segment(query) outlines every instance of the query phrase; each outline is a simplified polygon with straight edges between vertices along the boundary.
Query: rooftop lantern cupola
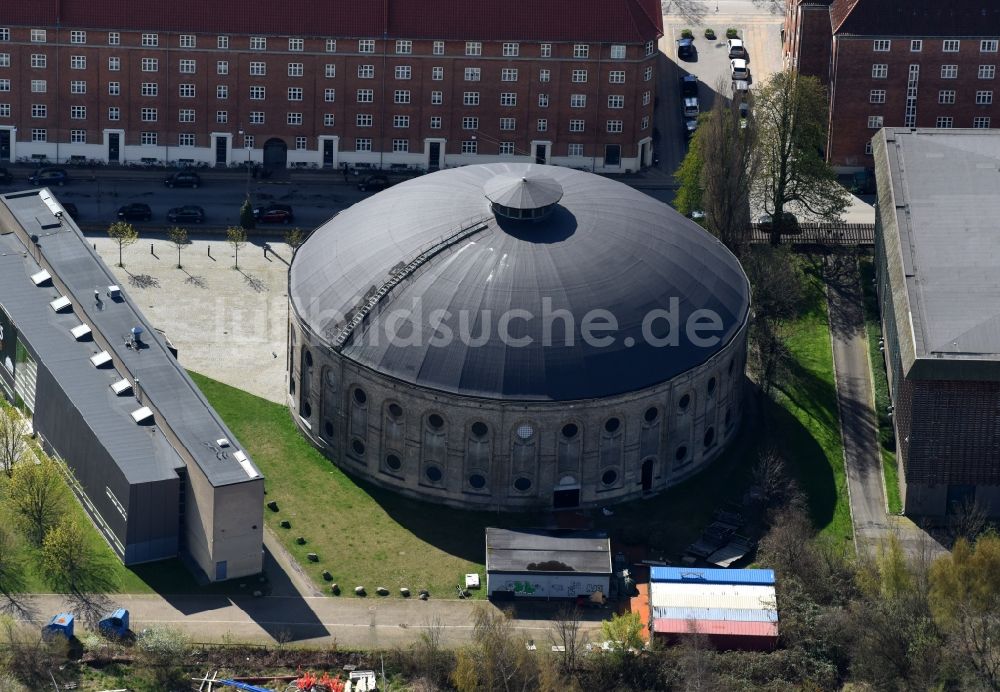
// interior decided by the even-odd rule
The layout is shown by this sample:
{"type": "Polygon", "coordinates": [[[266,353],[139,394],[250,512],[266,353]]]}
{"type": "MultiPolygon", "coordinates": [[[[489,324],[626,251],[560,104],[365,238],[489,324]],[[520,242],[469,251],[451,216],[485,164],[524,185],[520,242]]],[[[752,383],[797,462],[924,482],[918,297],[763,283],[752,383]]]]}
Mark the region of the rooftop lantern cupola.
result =
{"type": "Polygon", "coordinates": [[[484,184],[485,197],[491,202],[492,210],[496,216],[520,220],[532,220],[541,219],[549,215],[563,196],[563,187],[554,179],[544,175],[533,175],[529,173],[523,176],[509,175],[496,175],[484,184]]]}

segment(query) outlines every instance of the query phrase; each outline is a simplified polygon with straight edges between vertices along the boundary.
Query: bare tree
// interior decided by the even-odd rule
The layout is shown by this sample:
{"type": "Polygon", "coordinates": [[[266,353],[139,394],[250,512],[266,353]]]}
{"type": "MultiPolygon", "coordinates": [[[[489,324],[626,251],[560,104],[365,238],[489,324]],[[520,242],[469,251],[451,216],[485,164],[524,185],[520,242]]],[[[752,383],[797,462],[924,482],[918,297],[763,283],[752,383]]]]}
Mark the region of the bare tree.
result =
{"type": "Polygon", "coordinates": [[[189,243],[188,234],[185,229],[178,227],[173,227],[168,232],[169,241],[176,247],[178,258],[177,268],[182,268],[181,259],[181,252],[189,243]]]}
{"type": "Polygon", "coordinates": [[[0,470],[10,478],[13,472],[14,465],[18,462],[25,449],[24,436],[24,421],[16,410],[0,404],[0,470]]]}
{"type": "Polygon", "coordinates": [[[947,529],[947,536],[951,545],[960,539],[972,542],[988,527],[988,513],[985,507],[974,497],[967,497],[952,506],[947,529]]]}
{"type": "Polygon", "coordinates": [[[239,270],[238,261],[238,254],[240,249],[246,244],[247,238],[246,230],[242,227],[229,227],[227,230],[227,242],[233,247],[235,254],[235,259],[234,268],[239,270]]]}
{"type": "Polygon", "coordinates": [[[52,685],[51,672],[66,661],[68,652],[68,641],[63,637],[44,638],[39,628],[29,624],[20,624],[8,617],[0,619],[0,670],[6,670],[19,682],[34,690],[47,689],[52,685]]]}
{"type": "Polygon", "coordinates": [[[695,633],[692,622],[691,631],[683,639],[678,650],[678,669],[681,679],[681,689],[685,692],[710,692],[722,688],[716,669],[715,653],[707,636],[695,633]]]}
{"type": "Polygon", "coordinates": [[[474,612],[474,642],[472,647],[458,651],[456,667],[452,674],[452,681],[460,692],[481,690],[510,692],[514,690],[528,690],[537,688],[537,663],[530,658],[523,639],[515,634],[510,615],[481,604],[474,612]]]}
{"type": "Polygon", "coordinates": [[[553,644],[562,648],[559,664],[562,672],[567,675],[575,672],[582,647],[585,645],[585,636],[581,634],[581,614],[579,608],[575,604],[569,603],[560,608],[552,622],[553,630],[551,637],[553,644]]]}

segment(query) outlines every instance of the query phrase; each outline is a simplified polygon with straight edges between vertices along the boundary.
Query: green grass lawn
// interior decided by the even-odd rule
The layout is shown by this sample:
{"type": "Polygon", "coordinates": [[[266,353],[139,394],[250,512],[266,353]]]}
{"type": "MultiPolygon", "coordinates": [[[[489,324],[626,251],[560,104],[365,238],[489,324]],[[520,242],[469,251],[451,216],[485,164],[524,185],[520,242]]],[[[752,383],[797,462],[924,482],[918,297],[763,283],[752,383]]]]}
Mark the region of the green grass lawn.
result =
{"type": "Polygon", "coordinates": [[[898,514],[902,513],[894,430],[888,410],[890,403],[884,354],[879,350],[878,341],[881,335],[881,329],[879,312],[874,283],[874,265],[871,257],[863,257],[860,263],[861,279],[864,296],[865,319],[874,387],[875,408],[878,421],[878,434],[884,474],[887,500],[890,513],[898,514]]]}

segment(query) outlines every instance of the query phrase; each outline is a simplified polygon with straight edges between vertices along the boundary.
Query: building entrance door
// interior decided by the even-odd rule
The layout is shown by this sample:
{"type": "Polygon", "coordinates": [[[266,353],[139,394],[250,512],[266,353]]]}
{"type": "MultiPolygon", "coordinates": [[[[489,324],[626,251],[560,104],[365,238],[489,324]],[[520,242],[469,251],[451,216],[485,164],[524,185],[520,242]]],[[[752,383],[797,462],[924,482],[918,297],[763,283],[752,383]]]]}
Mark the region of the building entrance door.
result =
{"type": "Polygon", "coordinates": [[[641,483],[643,492],[648,492],[652,489],[653,471],[653,459],[647,459],[642,463],[641,472],[641,483]]]}
{"type": "Polygon", "coordinates": [[[0,161],[5,162],[10,162],[11,158],[11,130],[0,130],[0,161]]]}
{"type": "Polygon", "coordinates": [[[334,157],[334,153],[333,140],[327,139],[323,141],[323,168],[329,169],[333,167],[334,157]]]}
{"type": "Polygon", "coordinates": [[[546,164],[546,146],[543,144],[535,144],[535,163],[540,164],[546,164]]]}
{"type": "Polygon", "coordinates": [[[216,166],[227,166],[228,143],[228,139],[225,137],[216,137],[215,142],[215,162],[216,166]]]}
{"type": "Polygon", "coordinates": [[[271,170],[287,168],[287,146],[283,140],[277,138],[273,138],[265,141],[263,155],[263,164],[265,169],[271,170]]]}
{"type": "Polygon", "coordinates": [[[605,149],[604,166],[607,167],[618,167],[621,163],[621,149],[620,145],[606,145],[605,149]]]}
{"type": "Polygon", "coordinates": [[[434,171],[440,169],[441,147],[440,142],[429,142],[429,157],[428,166],[429,170],[434,171]]]}
{"type": "Polygon", "coordinates": [[[108,134],[108,153],[107,157],[109,163],[120,163],[120,133],[112,132],[108,134]]]}

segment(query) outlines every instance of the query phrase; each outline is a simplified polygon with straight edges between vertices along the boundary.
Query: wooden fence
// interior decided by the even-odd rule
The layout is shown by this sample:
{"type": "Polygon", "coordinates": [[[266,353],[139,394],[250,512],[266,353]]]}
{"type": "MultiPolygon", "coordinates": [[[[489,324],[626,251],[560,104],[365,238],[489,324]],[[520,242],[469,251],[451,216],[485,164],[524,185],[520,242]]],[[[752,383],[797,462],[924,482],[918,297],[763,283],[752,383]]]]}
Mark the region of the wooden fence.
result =
{"type": "MultiPolygon", "coordinates": [[[[833,246],[869,246],[874,245],[874,224],[840,223],[801,223],[799,232],[792,234],[782,234],[781,239],[782,244],[833,246]]],[[[751,243],[762,244],[771,242],[771,233],[759,224],[753,223],[751,227],[751,243]]]]}

